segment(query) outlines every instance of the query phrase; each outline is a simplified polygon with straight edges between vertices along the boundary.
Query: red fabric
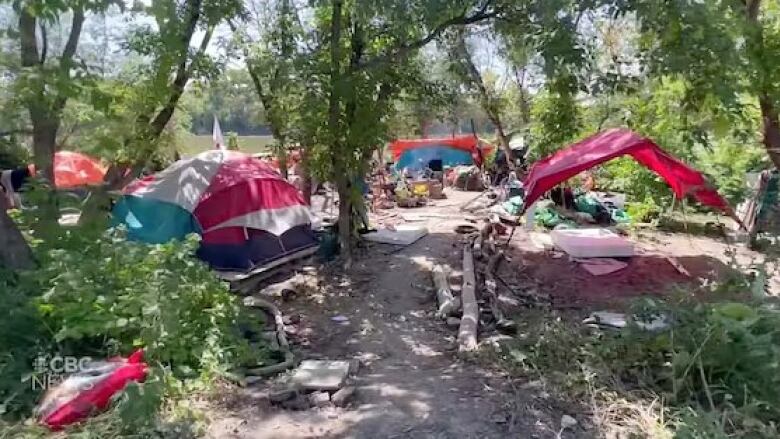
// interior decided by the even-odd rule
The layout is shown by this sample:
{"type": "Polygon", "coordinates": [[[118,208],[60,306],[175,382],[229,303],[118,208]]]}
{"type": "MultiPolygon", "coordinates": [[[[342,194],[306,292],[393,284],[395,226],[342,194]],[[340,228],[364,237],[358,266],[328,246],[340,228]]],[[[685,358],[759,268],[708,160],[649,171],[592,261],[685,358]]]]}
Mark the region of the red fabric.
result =
{"type": "Polygon", "coordinates": [[[462,135],[445,138],[433,138],[405,140],[400,139],[391,142],[389,146],[393,157],[393,161],[397,162],[402,154],[407,150],[421,148],[436,146],[445,146],[469,152],[475,160],[476,166],[481,166],[483,156],[487,154],[487,150],[480,151],[479,144],[479,139],[473,135],[462,135]]]}
{"type": "Polygon", "coordinates": [[[285,180],[267,164],[248,155],[233,159],[223,163],[193,212],[203,230],[207,230],[230,219],[263,209],[276,209],[298,205],[306,205],[301,195],[295,187],[285,180]]]}
{"type": "Polygon", "coordinates": [[[54,162],[54,170],[55,184],[57,188],[70,188],[91,185],[97,185],[102,183],[107,169],[98,160],[77,152],[67,151],[60,151],[55,153],[54,162]]]}
{"type": "Polygon", "coordinates": [[[155,175],[150,175],[134,180],[125,186],[122,191],[125,194],[132,194],[143,189],[156,180],[155,175]]]}
{"type": "MultiPolygon", "coordinates": [[[[96,410],[102,410],[106,408],[115,394],[121,391],[132,381],[141,382],[146,378],[147,366],[143,361],[143,350],[138,350],[129,357],[126,362],[108,375],[108,377],[87,390],[80,393],[74,398],[51,413],[40,421],[53,430],[58,430],[70,424],[83,420],[89,416],[96,410]]],[[[122,358],[110,360],[111,361],[124,362],[122,358]]]]}
{"type": "Polygon", "coordinates": [[[662,177],[669,184],[678,199],[690,195],[697,199],[700,203],[733,215],[733,212],[726,201],[707,182],[702,174],[664,151],[652,141],[626,129],[614,129],[599,133],[575,144],[535,163],[531,168],[524,182],[526,189],[525,206],[529,206],[545,193],[562,182],[592,167],[620,156],[630,155],[640,163],[662,177]]]}

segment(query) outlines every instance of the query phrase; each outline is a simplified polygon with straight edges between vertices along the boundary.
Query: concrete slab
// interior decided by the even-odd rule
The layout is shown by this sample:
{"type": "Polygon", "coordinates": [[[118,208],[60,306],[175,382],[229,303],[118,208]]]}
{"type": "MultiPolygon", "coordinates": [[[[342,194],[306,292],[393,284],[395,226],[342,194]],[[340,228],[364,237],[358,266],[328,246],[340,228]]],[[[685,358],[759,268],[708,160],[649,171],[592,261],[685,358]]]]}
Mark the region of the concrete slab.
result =
{"type": "Polygon", "coordinates": [[[334,391],[340,389],[344,384],[349,374],[350,366],[348,361],[308,360],[301,362],[301,363],[294,373],[291,379],[292,384],[306,390],[315,390],[334,391]]]}

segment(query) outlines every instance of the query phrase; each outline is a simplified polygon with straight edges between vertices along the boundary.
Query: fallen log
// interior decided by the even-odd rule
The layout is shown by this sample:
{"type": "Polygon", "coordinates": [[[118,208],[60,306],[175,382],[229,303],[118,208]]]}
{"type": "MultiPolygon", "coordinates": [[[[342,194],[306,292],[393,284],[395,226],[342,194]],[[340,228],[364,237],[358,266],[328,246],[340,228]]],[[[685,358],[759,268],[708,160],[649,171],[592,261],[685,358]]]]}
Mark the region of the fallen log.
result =
{"type": "Polygon", "coordinates": [[[479,308],[476,301],[476,283],[472,247],[469,243],[464,246],[463,255],[463,282],[461,294],[463,313],[461,319],[458,336],[459,351],[463,352],[474,351],[477,347],[477,334],[479,314],[479,308]]]}
{"type": "Polygon", "coordinates": [[[433,279],[436,290],[438,309],[436,315],[437,318],[444,319],[456,313],[460,306],[458,299],[453,295],[449,284],[448,275],[448,271],[443,265],[435,265],[432,272],[433,279]]]}

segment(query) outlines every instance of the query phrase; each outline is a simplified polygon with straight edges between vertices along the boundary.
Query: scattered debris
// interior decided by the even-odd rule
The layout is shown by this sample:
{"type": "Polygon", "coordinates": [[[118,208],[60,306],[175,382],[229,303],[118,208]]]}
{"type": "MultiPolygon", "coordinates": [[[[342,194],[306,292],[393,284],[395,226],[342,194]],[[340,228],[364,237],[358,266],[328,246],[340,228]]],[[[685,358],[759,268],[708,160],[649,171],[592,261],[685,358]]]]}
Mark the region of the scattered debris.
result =
{"type": "Polygon", "coordinates": [[[599,311],[597,312],[593,312],[590,316],[583,320],[583,323],[589,326],[596,327],[604,327],[622,329],[628,325],[628,320],[626,315],[622,313],[618,313],[603,311],[599,311]]]}
{"type": "Polygon", "coordinates": [[[299,411],[308,410],[311,406],[309,398],[303,395],[298,394],[294,398],[282,402],[281,405],[284,409],[299,411]]]}
{"type": "Polygon", "coordinates": [[[357,389],[353,386],[346,386],[339,390],[334,393],[331,398],[331,402],[337,407],[343,407],[347,405],[355,393],[357,389]]]}
{"type": "Polygon", "coordinates": [[[583,320],[583,323],[591,327],[610,329],[625,329],[631,322],[642,330],[651,331],[659,331],[667,328],[671,325],[666,315],[641,316],[627,316],[627,314],[604,311],[598,311],[592,313],[589,317],[583,320]]]}
{"type": "Polygon", "coordinates": [[[304,390],[321,390],[334,391],[340,389],[344,384],[349,374],[349,361],[307,360],[302,362],[294,372],[290,382],[304,390]]]}
{"type": "Polygon", "coordinates": [[[578,421],[574,418],[568,415],[563,415],[560,422],[561,424],[561,428],[563,429],[567,429],[572,428],[578,425],[578,421]]]}
{"type": "Polygon", "coordinates": [[[436,292],[438,307],[436,316],[441,319],[445,319],[456,312],[460,306],[459,301],[453,295],[449,284],[448,275],[449,270],[445,267],[437,264],[433,268],[432,272],[434,284],[436,288],[436,292]]]}
{"type": "Polygon", "coordinates": [[[460,327],[461,319],[456,317],[448,317],[446,321],[446,325],[449,327],[454,328],[458,328],[460,327]]]}
{"type": "Polygon", "coordinates": [[[299,393],[298,389],[291,387],[284,387],[282,388],[272,389],[268,395],[269,400],[273,403],[281,403],[292,399],[296,397],[299,393]]]}
{"type": "Polygon", "coordinates": [[[424,213],[402,213],[400,216],[403,220],[411,222],[424,221],[431,219],[445,219],[453,217],[449,214],[430,212],[424,213]]]}
{"type": "Polygon", "coordinates": [[[576,260],[582,268],[592,275],[597,276],[601,276],[613,273],[621,270],[627,267],[628,263],[611,258],[578,258],[576,260]]]}
{"type": "Polygon", "coordinates": [[[508,419],[506,415],[502,414],[498,413],[500,414],[495,414],[491,416],[491,421],[497,424],[504,424],[508,422],[508,419]]]}
{"type": "Polygon", "coordinates": [[[676,258],[669,256],[665,258],[679,273],[685,276],[690,277],[691,277],[691,274],[676,258]]]}
{"type": "Polygon", "coordinates": [[[317,391],[312,393],[308,396],[311,406],[322,408],[328,406],[331,402],[331,398],[329,393],[321,391],[317,391]]]}
{"type": "Polygon", "coordinates": [[[463,234],[466,235],[476,233],[480,230],[476,226],[469,224],[460,224],[456,226],[455,225],[454,231],[459,234],[463,234]]]}
{"type": "Polygon", "coordinates": [[[350,322],[348,317],[341,315],[337,315],[332,317],[331,318],[332,321],[343,325],[347,325],[350,322]]]}

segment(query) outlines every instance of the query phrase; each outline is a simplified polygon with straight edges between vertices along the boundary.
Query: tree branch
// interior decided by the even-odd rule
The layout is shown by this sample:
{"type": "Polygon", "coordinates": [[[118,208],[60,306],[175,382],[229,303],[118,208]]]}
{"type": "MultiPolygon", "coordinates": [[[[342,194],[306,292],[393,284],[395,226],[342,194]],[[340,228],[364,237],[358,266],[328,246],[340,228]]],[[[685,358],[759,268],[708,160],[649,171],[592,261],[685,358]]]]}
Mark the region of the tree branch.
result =
{"type": "Polygon", "coordinates": [[[44,65],[47,57],[48,47],[48,38],[46,28],[43,23],[38,23],[41,31],[41,35],[42,45],[40,57],[40,65],[44,65]]]}
{"type": "Polygon", "coordinates": [[[150,136],[154,139],[158,138],[162,133],[173,114],[177,104],[192,73],[195,64],[198,58],[203,56],[213,34],[214,26],[210,25],[192,62],[188,66],[188,58],[190,42],[200,20],[202,0],[187,1],[187,4],[189,9],[180,41],[182,45],[181,49],[183,53],[176,72],[171,88],[171,92],[167,102],[150,123],[150,136]]]}
{"type": "Polygon", "coordinates": [[[448,27],[469,25],[495,17],[501,13],[500,9],[496,9],[490,12],[488,10],[494,0],[485,0],[482,6],[474,13],[470,15],[465,12],[457,16],[451,18],[437,25],[429,34],[422,38],[407,44],[402,45],[389,53],[372,59],[359,66],[360,69],[365,70],[372,69],[392,61],[404,58],[416,50],[425,46],[441,35],[448,27]]]}
{"type": "Polygon", "coordinates": [[[32,67],[39,64],[40,60],[37,43],[36,36],[37,19],[27,8],[21,7],[19,13],[19,25],[20,39],[21,63],[23,67],[32,67]]]}
{"type": "MultiPolygon", "coordinates": [[[[273,96],[267,93],[262,83],[260,73],[258,67],[252,58],[246,45],[242,45],[242,51],[246,60],[247,70],[263,107],[267,113],[273,112],[272,107],[274,105],[273,96]]],[[[232,20],[228,20],[228,24],[233,34],[238,33],[237,27],[232,20]]],[[[280,137],[281,132],[280,132],[273,122],[271,126],[272,131],[276,131],[273,137],[280,137]]]]}
{"type": "Polygon", "coordinates": [[[69,65],[75,55],[82,30],[83,25],[85,18],[84,10],[81,8],[76,8],[73,13],[73,19],[71,29],[63,51],[60,64],[62,68],[69,68],[69,65]]]}

